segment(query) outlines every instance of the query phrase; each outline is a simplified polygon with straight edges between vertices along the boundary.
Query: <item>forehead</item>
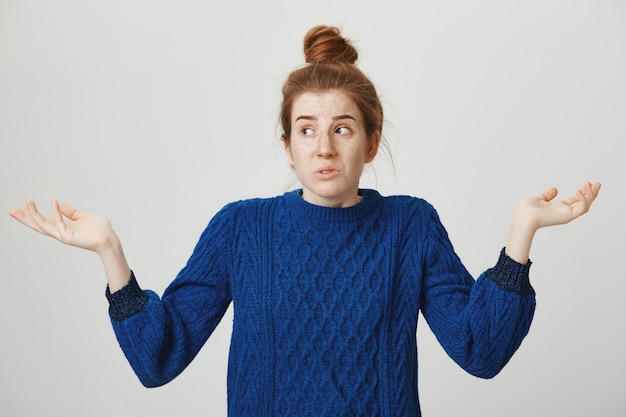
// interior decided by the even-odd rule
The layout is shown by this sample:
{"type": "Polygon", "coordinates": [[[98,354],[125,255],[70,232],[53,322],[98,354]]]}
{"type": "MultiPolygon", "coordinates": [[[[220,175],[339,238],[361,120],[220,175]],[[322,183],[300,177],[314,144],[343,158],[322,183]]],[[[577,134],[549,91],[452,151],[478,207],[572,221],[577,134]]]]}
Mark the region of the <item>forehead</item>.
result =
{"type": "Polygon", "coordinates": [[[331,90],[320,92],[305,92],[299,95],[294,101],[292,111],[292,120],[296,120],[300,116],[310,116],[318,118],[331,118],[344,115],[349,115],[358,120],[360,120],[361,115],[358,107],[352,98],[345,92],[338,90],[331,90]]]}

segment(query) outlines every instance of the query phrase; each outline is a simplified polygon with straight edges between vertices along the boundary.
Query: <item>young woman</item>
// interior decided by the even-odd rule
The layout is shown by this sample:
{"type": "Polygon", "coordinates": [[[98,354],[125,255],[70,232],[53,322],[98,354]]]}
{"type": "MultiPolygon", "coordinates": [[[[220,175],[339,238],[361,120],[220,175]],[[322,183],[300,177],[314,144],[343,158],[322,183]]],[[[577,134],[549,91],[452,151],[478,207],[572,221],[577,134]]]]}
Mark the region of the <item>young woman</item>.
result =
{"type": "Polygon", "coordinates": [[[32,201],[9,214],[22,223],[61,242],[97,252],[102,259],[108,282],[111,321],[121,347],[144,386],[159,386],[173,379],[192,361],[233,301],[234,315],[228,374],[228,407],[230,416],[419,416],[416,340],[417,317],[420,310],[449,356],[469,373],[486,379],[494,376],[505,366],[529,330],[536,301],[529,279],[529,253],[534,233],[542,227],[566,223],[587,212],[599,192],[600,184],[587,183],[571,197],[557,202],[555,188],[520,202],[512,219],[508,240],[496,264],[474,280],[459,260],[434,208],[422,199],[404,196],[384,197],[374,190],[358,188],[364,166],[375,158],[381,142],[383,111],[374,86],[354,64],[358,53],[336,28],[321,26],[311,29],[303,41],[307,65],[291,73],[284,85],[281,115],[283,148],[303,188],[274,198],[239,201],[223,207],[208,224],[188,262],[161,297],[140,287],[126,260],[119,239],[107,220],[53,201],[51,219],[41,215],[32,201]]]}

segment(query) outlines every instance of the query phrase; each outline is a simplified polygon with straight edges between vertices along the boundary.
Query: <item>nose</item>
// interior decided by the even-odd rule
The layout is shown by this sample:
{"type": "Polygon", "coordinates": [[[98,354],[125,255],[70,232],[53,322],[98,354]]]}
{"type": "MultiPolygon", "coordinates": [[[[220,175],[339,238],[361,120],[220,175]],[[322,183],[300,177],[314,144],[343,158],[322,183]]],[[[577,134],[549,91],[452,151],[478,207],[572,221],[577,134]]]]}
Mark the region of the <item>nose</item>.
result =
{"type": "Polygon", "coordinates": [[[326,158],[331,158],[336,155],[336,151],[333,137],[330,134],[326,133],[320,135],[318,142],[318,147],[317,151],[318,157],[328,159],[326,158]]]}

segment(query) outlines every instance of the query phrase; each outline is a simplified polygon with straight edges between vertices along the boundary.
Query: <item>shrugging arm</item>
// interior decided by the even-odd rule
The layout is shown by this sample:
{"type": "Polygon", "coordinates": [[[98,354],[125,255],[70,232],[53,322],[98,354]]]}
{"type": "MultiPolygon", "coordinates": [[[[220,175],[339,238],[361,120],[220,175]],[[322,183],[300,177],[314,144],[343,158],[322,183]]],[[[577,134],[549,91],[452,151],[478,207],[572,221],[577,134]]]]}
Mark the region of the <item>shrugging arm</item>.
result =
{"type": "Polygon", "coordinates": [[[423,256],[422,312],[432,330],[448,355],[467,372],[478,377],[491,378],[500,372],[518,348],[529,330],[535,307],[535,295],[528,278],[530,263],[522,265],[507,256],[503,249],[495,266],[481,274],[475,282],[457,256],[437,214],[434,210],[428,228],[427,244],[423,256]]]}
{"type": "Polygon", "coordinates": [[[107,297],[110,303],[109,315],[118,341],[125,355],[141,382],[149,388],[166,384],[180,374],[198,353],[223,316],[231,300],[228,269],[229,249],[228,241],[230,217],[227,211],[222,210],[211,221],[203,233],[186,265],[160,298],[153,291],[142,291],[133,275],[127,286],[111,294],[107,288],[107,297]]]}

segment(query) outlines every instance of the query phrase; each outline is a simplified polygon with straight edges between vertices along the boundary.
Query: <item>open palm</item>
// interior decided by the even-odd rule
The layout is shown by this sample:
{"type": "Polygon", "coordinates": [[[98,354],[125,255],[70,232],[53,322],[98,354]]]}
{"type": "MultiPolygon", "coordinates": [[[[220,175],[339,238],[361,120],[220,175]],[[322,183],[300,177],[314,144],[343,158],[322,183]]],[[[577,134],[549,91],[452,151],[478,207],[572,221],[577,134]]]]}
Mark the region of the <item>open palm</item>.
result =
{"type": "Polygon", "coordinates": [[[594,183],[586,182],[573,196],[560,200],[554,200],[558,193],[557,188],[551,188],[545,191],[538,196],[526,199],[521,201],[518,208],[525,215],[532,219],[537,229],[543,227],[564,224],[569,222],[588,212],[591,205],[599,193],[600,187],[600,183],[594,183]]]}
{"type": "Polygon", "coordinates": [[[63,243],[81,248],[99,252],[106,247],[114,233],[109,221],[105,218],[80,211],[73,207],[66,204],[60,204],[54,199],[52,203],[52,217],[45,217],[41,214],[32,200],[28,200],[19,210],[11,210],[10,215],[18,221],[38,232],[56,239],[63,243]]]}

